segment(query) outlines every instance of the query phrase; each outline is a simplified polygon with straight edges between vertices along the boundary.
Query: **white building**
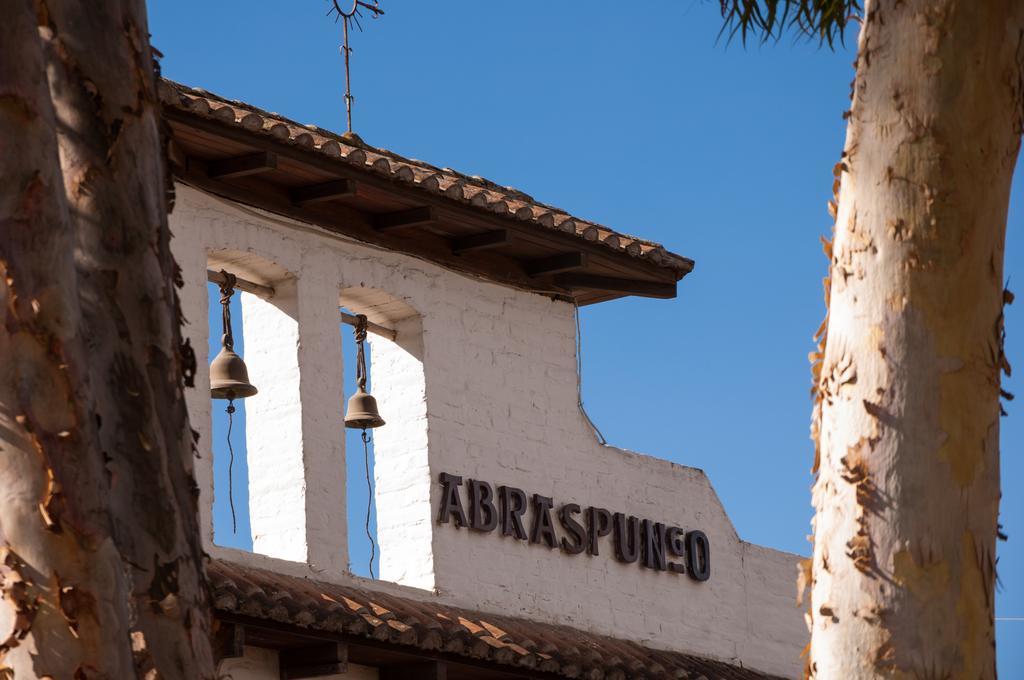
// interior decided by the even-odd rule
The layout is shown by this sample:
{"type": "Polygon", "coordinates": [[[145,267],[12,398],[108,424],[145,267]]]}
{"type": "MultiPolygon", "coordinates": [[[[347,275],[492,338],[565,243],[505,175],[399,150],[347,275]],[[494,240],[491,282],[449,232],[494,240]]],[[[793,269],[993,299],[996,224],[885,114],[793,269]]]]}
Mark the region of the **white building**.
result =
{"type": "Polygon", "coordinates": [[[161,85],[176,176],[176,205],[171,217],[174,253],[183,271],[186,332],[198,357],[197,386],[208,385],[207,279],[210,271],[227,270],[243,281],[245,359],[259,394],[246,401],[252,554],[216,546],[212,534],[211,400],[202,386],[190,393],[189,412],[201,440],[197,469],[205,546],[210,555],[222,672],[238,680],[286,677],[393,678],[757,678],[798,676],[807,633],[795,597],[796,556],[742,542],[702,471],[599,444],[578,405],[575,307],[633,294],[670,298],[693,263],[652,243],[570,216],[515,190],[410,159],[165,80],[161,85]],[[379,581],[349,573],[346,529],[343,371],[338,308],[344,307],[395,333],[371,334],[373,388],[388,425],[375,431],[376,504],[381,555],[379,581]]]}

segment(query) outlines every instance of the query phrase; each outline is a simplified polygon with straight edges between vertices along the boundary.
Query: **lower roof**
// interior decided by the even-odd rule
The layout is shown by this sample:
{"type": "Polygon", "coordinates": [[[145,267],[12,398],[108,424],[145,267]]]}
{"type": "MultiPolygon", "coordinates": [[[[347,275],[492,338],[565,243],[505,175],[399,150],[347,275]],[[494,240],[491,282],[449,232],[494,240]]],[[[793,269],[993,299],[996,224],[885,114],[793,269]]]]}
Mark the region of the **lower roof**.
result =
{"type": "MultiPolygon", "coordinates": [[[[775,676],[694,655],[652,649],[641,643],[603,636],[562,625],[547,624],[516,617],[488,614],[347,585],[330,584],[215,559],[208,568],[217,618],[255,627],[260,644],[284,650],[298,643],[303,632],[325,639],[365,642],[377,650],[390,649],[410,657],[463,661],[472,669],[461,677],[529,678],[558,677],[599,680],[617,678],[686,678],[697,680],[772,680],[775,676]]],[[[359,663],[387,657],[379,651],[359,663]]]]}

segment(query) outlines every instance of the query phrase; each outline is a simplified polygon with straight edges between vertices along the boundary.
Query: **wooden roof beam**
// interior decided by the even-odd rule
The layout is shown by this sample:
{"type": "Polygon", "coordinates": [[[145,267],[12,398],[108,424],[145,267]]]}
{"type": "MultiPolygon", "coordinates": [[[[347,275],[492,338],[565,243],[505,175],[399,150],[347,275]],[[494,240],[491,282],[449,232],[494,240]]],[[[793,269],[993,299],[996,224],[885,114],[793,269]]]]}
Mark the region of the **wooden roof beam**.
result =
{"type": "Polygon", "coordinates": [[[452,239],[452,253],[459,255],[469,252],[497,248],[511,243],[514,235],[504,228],[456,238],[452,239]]]}
{"type": "Polygon", "coordinates": [[[348,656],[347,645],[343,642],[326,641],[313,644],[284,649],[279,652],[280,678],[284,680],[319,677],[329,675],[342,674],[347,672],[348,656]]]}
{"type": "Polygon", "coordinates": [[[628,279],[580,273],[561,273],[553,277],[553,282],[557,285],[570,289],[584,289],[654,298],[665,299],[675,298],[677,293],[677,287],[675,283],[660,282],[628,279]]]}
{"type": "MultiPolygon", "coordinates": [[[[410,186],[404,186],[355,168],[337,159],[310,154],[307,150],[288,145],[269,137],[261,137],[260,142],[270,147],[279,157],[288,159],[291,164],[325,173],[331,176],[346,176],[371,189],[388,192],[401,197],[414,205],[426,198],[436,210],[443,209],[445,214],[451,213],[456,223],[483,229],[506,228],[525,242],[555,241],[562,248],[572,249],[578,243],[580,249],[589,252],[599,262],[619,261],[623,266],[656,276],[664,273],[664,269],[644,258],[621,258],[614,252],[598,243],[584,242],[580,243],[576,236],[554,230],[539,231],[511,217],[488,216],[475,209],[452,205],[452,201],[441,195],[424,195],[423,190],[410,186]],[[496,224],[498,219],[509,224],[496,224]]],[[[251,132],[173,108],[164,107],[164,114],[173,124],[241,144],[253,144],[253,136],[251,132]]],[[[249,199],[248,203],[283,214],[281,206],[269,207],[249,199]]],[[[235,187],[222,188],[221,195],[227,195],[235,187]]],[[[179,177],[189,180],[191,172],[179,173],[179,177]]],[[[290,215],[309,222],[312,217],[290,215]]],[[[313,217],[314,221],[323,217],[313,217]]]]}
{"type": "Polygon", "coordinates": [[[530,276],[534,277],[551,275],[587,267],[587,254],[583,252],[567,252],[524,262],[524,269],[530,276]]]}
{"type": "MultiPolygon", "coordinates": [[[[274,297],[275,291],[273,287],[262,285],[236,276],[235,284],[235,288],[258,296],[264,299],[269,299],[274,297]]],[[[207,269],[207,281],[219,285],[226,282],[226,279],[222,273],[225,270],[216,271],[207,269]]]]}
{"type": "Polygon", "coordinates": [[[375,215],[371,219],[373,227],[380,232],[407,228],[427,226],[438,220],[436,210],[431,206],[425,206],[405,210],[375,215]]]}
{"type": "Polygon", "coordinates": [[[487,250],[479,251],[474,258],[452,255],[450,239],[426,230],[415,231],[416,238],[404,238],[399,231],[380,232],[373,228],[370,214],[356,209],[344,202],[298,206],[290,201],[284,191],[259,177],[248,178],[235,182],[223,182],[210,179],[198,168],[178,175],[178,179],[202,191],[306,223],[316,224],[329,232],[354,238],[435,262],[460,272],[489,279],[500,284],[532,290],[547,289],[553,295],[565,294],[557,288],[543,281],[531,280],[511,258],[487,250]]]}
{"type": "Polygon", "coordinates": [[[214,658],[217,663],[224,659],[244,657],[245,634],[244,625],[223,621],[217,621],[214,626],[212,643],[214,658]]]}
{"type": "Polygon", "coordinates": [[[380,680],[447,680],[447,662],[440,660],[434,660],[382,666],[378,669],[380,680]]]}
{"type": "Polygon", "coordinates": [[[289,192],[289,197],[294,204],[302,206],[316,203],[325,202],[356,194],[356,181],[348,179],[338,179],[332,181],[293,188],[289,192]]]}
{"type": "Polygon", "coordinates": [[[173,138],[167,140],[167,157],[173,167],[183,169],[187,167],[187,155],[181,145],[173,138]]]}
{"type": "Polygon", "coordinates": [[[277,156],[274,152],[266,151],[257,152],[208,162],[207,167],[207,176],[213,179],[225,179],[246,176],[277,169],[277,156]]]}

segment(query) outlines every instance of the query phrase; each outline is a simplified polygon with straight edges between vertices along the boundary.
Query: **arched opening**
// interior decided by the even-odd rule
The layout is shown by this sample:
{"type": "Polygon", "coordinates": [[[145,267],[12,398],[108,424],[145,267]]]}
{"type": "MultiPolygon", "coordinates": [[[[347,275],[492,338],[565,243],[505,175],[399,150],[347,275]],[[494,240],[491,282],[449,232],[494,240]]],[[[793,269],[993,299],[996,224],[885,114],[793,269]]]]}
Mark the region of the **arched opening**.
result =
{"type": "MultiPolygon", "coordinates": [[[[235,352],[244,359],[250,381],[259,391],[251,397],[233,400],[234,413],[227,413],[228,400],[212,399],[210,448],[213,460],[213,529],[215,545],[287,557],[288,530],[284,529],[279,535],[267,530],[268,521],[275,516],[274,506],[287,500],[288,490],[267,488],[268,474],[258,474],[272,458],[274,448],[291,444],[297,447],[300,427],[297,414],[288,402],[289,383],[296,383],[298,370],[295,343],[288,340],[297,334],[294,299],[295,279],[282,267],[250,253],[218,249],[207,254],[207,271],[215,277],[221,272],[232,274],[239,280],[229,298],[229,309],[235,352]],[[251,284],[263,287],[273,293],[254,292],[251,284]]],[[[222,301],[225,297],[219,283],[209,282],[208,287],[209,358],[212,362],[222,347],[222,301]]]]}
{"type": "MultiPolygon", "coordinates": [[[[417,564],[422,556],[403,548],[403,532],[408,524],[410,514],[429,514],[429,470],[427,466],[427,438],[422,326],[421,317],[410,304],[381,290],[353,286],[340,291],[339,305],[343,314],[364,314],[372,325],[367,333],[366,360],[368,371],[368,388],[375,398],[386,424],[369,432],[369,445],[364,447],[361,430],[348,428],[346,435],[347,498],[350,569],[357,574],[406,583],[423,566],[417,564]]],[[[352,325],[343,321],[341,325],[342,347],[345,365],[345,393],[347,398],[356,391],[356,348],[352,325]]]]}
{"type": "MultiPolygon", "coordinates": [[[[252,543],[248,496],[248,469],[245,443],[246,421],[245,400],[236,400],[233,404],[235,412],[229,415],[226,411],[226,402],[222,400],[211,400],[211,451],[213,459],[213,478],[214,492],[212,508],[214,541],[217,545],[251,551],[252,543]]],[[[212,360],[222,349],[222,294],[217,283],[207,282],[209,309],[209,356],[212,360]]],[[[241,296],[237,293],[231,297],[229,305],[235,352],[244,358],[246,351],[242,315],[241,296]]]]}

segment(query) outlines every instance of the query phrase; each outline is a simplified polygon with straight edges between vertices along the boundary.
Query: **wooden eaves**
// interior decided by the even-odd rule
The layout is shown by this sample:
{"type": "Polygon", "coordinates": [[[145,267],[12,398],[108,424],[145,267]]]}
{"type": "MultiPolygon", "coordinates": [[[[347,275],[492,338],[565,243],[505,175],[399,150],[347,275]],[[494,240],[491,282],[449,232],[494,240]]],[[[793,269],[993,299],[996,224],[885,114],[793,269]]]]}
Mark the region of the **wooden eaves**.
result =
{"type": "Polygon", "coordinates": [[[633,295],[660,298],[675,297],[677,282],[693,268],[693,261],[667,252],[659,245],[574,218],[512,190],[370,147],[354,136],[338,136],[318,128],[311,129],[247,105],[163,80],[159,86],[165,117],[172,132],[170,159],[177,179],[209,193],[307,223],[362,241],[430,260],[442,266],[498,283],[588,304],[633,295]]]}

